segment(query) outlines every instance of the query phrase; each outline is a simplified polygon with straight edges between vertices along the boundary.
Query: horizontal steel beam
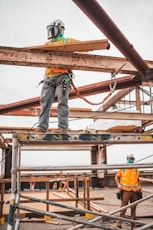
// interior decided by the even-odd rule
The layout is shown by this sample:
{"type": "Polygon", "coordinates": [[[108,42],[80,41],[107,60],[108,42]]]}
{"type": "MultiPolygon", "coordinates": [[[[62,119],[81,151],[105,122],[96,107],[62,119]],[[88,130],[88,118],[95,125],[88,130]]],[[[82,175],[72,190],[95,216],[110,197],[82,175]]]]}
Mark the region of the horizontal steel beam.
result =
{"type": "MultiPolygon", "coordinates": [[[[44,67],[53,66],[51,67],[67,68],[73,70],[83,70],[99,72],[107,72],[111,73],[119,69],[118,73],[127,74],[136,74],[137,72],[136,68],[126,59],[117,57],[105,56],[94,55],[88,54],[72,53],[53,51],[49,51],[35,50],[37,51],[26,50],[23,48],[6,47],[0,46],[0,64],[11,65],[25,66],[44,67]]],[[[153,61],[145,61],[145,63],[150,67],[148,68],[153,68],[153,61]]]]}
{"type": "MultiPolygon", "coordinates": [[[[142,120],[148,121],[152,121],[153,119],[153,115],[148,113],[142,114],[142,113],[120,112],[111,112],[93,111],[83,111],[85,110],[76,111],[78,110],[74,111],[70,110],[70,114],[69,117],[72,118],[80,118],[85,119],[83,118],[90,119],[105,119],[122,120],[139,120],[144,121],[142,120]]],[[[55,113],[54,110],[51,114],[52,117],[57,117],[56,111],[55,113]]],[[[33,113],[33,117],[34,116],[39,115],[35,113],[35,115],[33,113]]],[[[2,125],[0,128],[0,130],[4,128],[2,125]]],[[[15,129],[15,127],[10,128],[13,129],[15,129]]]]}
{"type": "Polygon", "coordinates": [[[153,164],[151,163],[149,164],[127,164],[109,165],[110,164],[104,165],[106,164],[98,165],[91,165],[67,166],[61,166],[39,167],[19,167],[18,166],[17,171],[56,171],[63,170],[61,171],[69,170],[67,171],[76,170],[96,170],[117,169],[135,168],[153,168],[153,164]]]}
{"type": "MultiPolygon", "coordinates": [[[[99,82],[88,85],[78,87],[77,90],[81,96],[82,97],[89,96],[97,94],[101,94],[105,92],[110,92],[110,85],[114,84],[114,81],[110,80],[106,80],[108,81],[99,82]]],[[[12,103],[0,106],[0,114],[4,114],[9,113],[6,115],[11,115],[10,112],[20,110],[25,108],[25,109],[40,105],[40,98],[38,97],[34,98],[33,98],[25,100],[12,103]]],[[[117,78],[116,79],[115,81],[116,85],[115,90],[132,87],[133,86],[139,85],[141,84],[141,80],[135,76],[134,75],[131,75],[123,77],[117,78]]],[[[77,98],[78,98],[78,96],[73,88],[69,93],[69,99],[71,100],[77,98]]],[[[54,102],[57,102],[57,98],[55,98],[54,102]]],[[[35,116],[36,114],[36,109],[35,111],[35,116]]]]}

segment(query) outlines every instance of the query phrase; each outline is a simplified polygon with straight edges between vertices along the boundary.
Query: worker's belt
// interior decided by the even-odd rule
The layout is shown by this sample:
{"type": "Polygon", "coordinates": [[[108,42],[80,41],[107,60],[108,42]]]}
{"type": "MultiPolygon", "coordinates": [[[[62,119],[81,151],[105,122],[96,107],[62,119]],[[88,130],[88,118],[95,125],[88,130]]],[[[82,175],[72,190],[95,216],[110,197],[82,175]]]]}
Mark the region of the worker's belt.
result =
{"type": "Polygon", "coordinates": [[[45,79],[39,82],[39,85],[43,83],[51,87],[55,88],[61,84],[63,84],[63,95],[64,95],[66,90],[69,86],[69,84],[68,84],[71,79],[71,75],[68,74],[67,78],[64,79],[60,81],[55,84],[56,83],[51,83],[45,80],[45,79]]]}
{"type": "Polygon", "coordinates": [[[55,84],[56,83],[53,83],[47,82],[45,79],[41,81],[40,82],[39,84],[43,83],[51,87],[55,88],[61,84],[64,84],[64,80],[60,81],[59,82],[55,84]]]}

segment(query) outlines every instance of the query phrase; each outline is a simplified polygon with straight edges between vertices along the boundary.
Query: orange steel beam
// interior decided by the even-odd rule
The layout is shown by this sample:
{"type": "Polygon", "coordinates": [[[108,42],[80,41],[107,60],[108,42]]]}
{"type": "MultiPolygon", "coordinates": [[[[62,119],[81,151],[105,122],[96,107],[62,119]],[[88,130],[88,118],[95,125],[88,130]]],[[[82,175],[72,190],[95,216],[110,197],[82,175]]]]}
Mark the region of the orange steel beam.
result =
{"type": "MultiPolygon", "coordinates": [[[[40,106],[37,107],[29,108],[17,110],[6,113],[5,114],[5,115],[18,116],[39,116],[40,112],[40,106]]],[[[70,117],[75,117],[74,114],[80,112],[80,111],[85,112],[89,112],[92,110],[89,108],[69,108],[70,117]]],[[[58,108],[54,107],[51,109],[50,116],[53,117],[57,117],[57,109],[58,108]]]]}
{"type": "MultiPolygon", "coordinates": [[[[0,107],[0,115],[11,112],[17,110],[35,107],[38,106],[40,106],[40,97],[35,97],[37,98],[33,98],[5,105],[1,106],[0,107]]],[[[78,87],[77,89],[81,95],[82,96],[89,96],[106,92],[109,92],[110,90],[110,86],[109,88],[110,83],[113,83],[112,80],[108,80],[106,81],[100,82],[84,86],[78,87]]],[[[133,75],[129,75],[129,76],[118,78],[116,78],[116,86],[115,90],[132,87],[136,85],[140,85],[141,83],[140,79],[138,77],[138,79],[134,76],[133,75]]],[[[72,99],[78,98],[77,97],[77,96],[73,88],[70,92],[69,98],[72,99]]],[[[57,102],[57,98],[56,97],[54,102],[57,102]]]]}
{"type": "Polygon", "coordinates": [[[133,46],[127,39],[104,10],[99,3],[95,0],[90,1],[88,0],[73,0],[73,1],[90,19],[107,37],[120,51],[131,63],[138,71],[141,76],[142,80],[147,80],[147,78],[153,78],[153,73],[149,68],[148,66],[134,48],[133,46]]]}

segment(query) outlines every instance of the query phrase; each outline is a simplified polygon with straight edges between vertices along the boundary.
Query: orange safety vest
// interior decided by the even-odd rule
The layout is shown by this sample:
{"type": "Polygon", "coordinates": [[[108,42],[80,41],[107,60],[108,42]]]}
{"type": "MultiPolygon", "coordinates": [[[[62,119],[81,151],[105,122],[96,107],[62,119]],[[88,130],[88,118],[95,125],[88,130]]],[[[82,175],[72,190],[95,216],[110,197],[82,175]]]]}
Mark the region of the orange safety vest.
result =
{"type": "MultiPolygon", "coordinates": [[[[56,68],[47,68],[45,72],[45,75],[48,77],[50,77],[58,75],[61,73],[68,73],[69,71],[68,69],[56,68]]],[[[67,42],[70,43],[77,41],[77,40],[70,38],[64,38],[56,42],[51,40],[51,41],[45,43],[45,45],[55,45],[67,43],[67,42]]]]}
{"type": "Polygon", "coordinates": [[[122,185],[122,189],[128,191],[132,191],[130,190],[136,191],[139,185],[139,173],[138,169],[121,169],[117,172],[117,176],[120,177],[120,184],[122,185]]]}

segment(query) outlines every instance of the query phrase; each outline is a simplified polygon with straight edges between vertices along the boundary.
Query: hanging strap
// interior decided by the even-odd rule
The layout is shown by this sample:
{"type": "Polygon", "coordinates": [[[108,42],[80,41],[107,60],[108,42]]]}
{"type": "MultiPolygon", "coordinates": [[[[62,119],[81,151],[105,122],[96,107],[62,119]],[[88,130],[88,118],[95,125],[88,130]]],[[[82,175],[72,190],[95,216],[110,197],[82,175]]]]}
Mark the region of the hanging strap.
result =
{"type": "Polygon", "coordinates": [[[90,102],[90,101],[83,97],[81,95],[75,86],[73,82],[72,77],[71,78],[71,85],[72,85],[77,96],[82,99],[86,102],[91,105],[100,105],[104,103],[112,94],[112,92],[109,93],[101,102],[97,103],[90,102]]]}

